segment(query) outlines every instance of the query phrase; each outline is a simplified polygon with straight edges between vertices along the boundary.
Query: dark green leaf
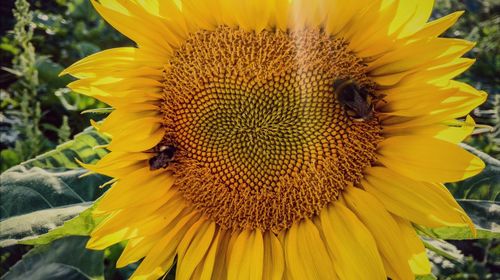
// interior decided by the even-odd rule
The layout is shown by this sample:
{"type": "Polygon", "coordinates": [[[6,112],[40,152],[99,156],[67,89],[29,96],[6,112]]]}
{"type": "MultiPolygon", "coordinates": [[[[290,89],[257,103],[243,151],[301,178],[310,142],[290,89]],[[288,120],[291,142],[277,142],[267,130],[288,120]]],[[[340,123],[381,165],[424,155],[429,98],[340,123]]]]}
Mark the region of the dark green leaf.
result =
{"type": "Polygon", "coordinates": [[[75,279],[103,279],[103,255],[102,251],[94,251],[85,249],[85,245],[88,239],[87,237],[81,237],[73,236],[57,240],[48,245],[39,246],[33,249],[29,252],[1,278],[6,280],[17,279],[43,280],[50,279],[72,280],[75,279]]]}
{"type": "Polygon", "coordinates": [[[55,89],[60,88],[66,86],[71,79],[72,78],[66,77],[62,78],[58,77],[59,74],[64,68],[60,65],[54,62],[49,58],[44,56],[40,56],[37,60],[36,67],[38,71],[40,80],[43,84],[51,89],[55,89]]]}
{"type": "Polygon", "coordinates": [[[476,226],[480,229],[488,230],[494,232],[498,234],[500,233],[500,227],[498,223],[500,222],[500,205],[498,202],[486,201],[475,200],[459,199],[458,202],[463,207],[466,212],[471,218],[476,226]]]}
{"type": "Polygon", "coordinates": [[[2,220],[11,217],[46,209],[71,205],[94,200],[103,193],[98,187],[109,179],[100,175],[93,174],[79,178],[88,171],[81,169],[77,169],[58,172],[52,172],[36,167],[27,170],[24,166],[16,166],[3,173],[0,177],[2,184],[0,187],[0,202],[1,206],[0,217],[2,220]]]}
{"type": "Polygon", "coordinates": [[[498,201],[500,197],[500,161],[466,144],[461,145],[470,152],[481,158],[485,162],[486,166],[484,170],[480,174],[468,179],[457,183],[449,184],[447,186],[455,197],[459,199],[470,199],[481,200],[498,201]]]}
{"type": "MultiPolygon", "coordinates": [[[[34,239],[50,230],[60,226],[66,221],[76,216],[102,194],[102,190],[97,187],[109,179],[95,174],[79,177],[87,171],[83,169],[77,169],[58,172],[50,172],[37,167],[27,169],[21,165],[8,170],[0,176],[2,183],[0,187],[1,220],[0,225],[1,230],[0,239],[0,246],[6,246],[21,240],[34,239]]],[[[49,239],[52,240],[68,234],[79,234],[86,226],[93,227],[92,221],[90,215],[81,217],[79,222],[71,223],[65,228],[54,233],[49,239]]]]}

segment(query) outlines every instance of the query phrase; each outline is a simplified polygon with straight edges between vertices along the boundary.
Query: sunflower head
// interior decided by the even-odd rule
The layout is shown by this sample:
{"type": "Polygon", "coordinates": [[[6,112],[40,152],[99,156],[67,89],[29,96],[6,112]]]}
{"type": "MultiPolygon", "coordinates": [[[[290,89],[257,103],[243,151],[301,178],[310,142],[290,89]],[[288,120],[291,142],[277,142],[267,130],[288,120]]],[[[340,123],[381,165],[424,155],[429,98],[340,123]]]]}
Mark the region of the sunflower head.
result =
{"type": "Polygon", "coordinates": [[[107,217],[93,232],[88,247],[100,249],[124,240],[129,241],[117,265],[123,266],[143,259],[133,277],[155,279],[167,272],[177,256],[177,279],[406,279],[431,272],[424,248],[412,227],[412,223],[433,227],[470,225],[471,221],[442,184],[474,176],[485,166],[480,160],[457,146],[473,130],[474,122],[467,114],[485,100],[485,93],[452,79],[470,66],[473,60],[460,57],[474,45],[463,40],[438,37],[461,15],[457,13],[427,23],[434,1],[299,1],[295,0],[217,1],[188,0],[179,2],[103,0],[91,3],[111,25],[136,42],[137,46],[112,49],[87,57],[63,71],[80,79],[69,85],[75,91],[98,98],[114,107],[114,111],[96,128],[111,136],[110,153],[90,169],[113,177],[116,181],[99,203],[95,214],[107,217]]]}

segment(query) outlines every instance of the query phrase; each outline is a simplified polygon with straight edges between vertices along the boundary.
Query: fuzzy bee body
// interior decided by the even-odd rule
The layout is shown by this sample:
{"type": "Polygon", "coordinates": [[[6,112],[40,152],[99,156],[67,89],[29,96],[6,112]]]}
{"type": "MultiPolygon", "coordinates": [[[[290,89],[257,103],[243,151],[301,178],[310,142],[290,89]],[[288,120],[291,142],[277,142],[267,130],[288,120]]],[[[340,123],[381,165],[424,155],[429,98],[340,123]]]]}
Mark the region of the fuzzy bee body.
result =
{"type": "Polygon", "coordinates": [[[373,95],[366,90],[353,80],[347,80],[339,79],[334,82],[334,89],[335,95],[339,103],[343,106],[347,113],[353,120],[358,121],[366,121],[372,119],[374,116],[374,112],[373,95]]]}
{"type": "Polygon", "coordinates": [[[156,170],[162,168],[167,168],[169,164],[169,163],[173,162],[175,157],[175,153],[177,149],[175,146],[165,145],[157,147],[156,147],[150,152],[156,153],[156,155],[149,159],[148,163],[149,163],[150,170],[156,170]]]}

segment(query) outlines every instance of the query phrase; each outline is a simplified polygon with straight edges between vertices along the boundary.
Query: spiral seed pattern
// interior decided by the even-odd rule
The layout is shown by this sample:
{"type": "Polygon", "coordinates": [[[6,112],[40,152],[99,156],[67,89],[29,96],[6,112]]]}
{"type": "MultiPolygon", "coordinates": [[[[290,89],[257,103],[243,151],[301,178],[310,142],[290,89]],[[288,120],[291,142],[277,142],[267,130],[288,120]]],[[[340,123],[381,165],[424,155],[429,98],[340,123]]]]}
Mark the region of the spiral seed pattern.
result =
{"type": "Polygon", "coordinates": [[[165,67],[163,101],[160,108],[164,116],[165,142],[174,143],[178,149],[176,161],[171,168],[177,178],[175,186],[192,205],[223,227],[236,230],[255,228],[277,232],[290,226],[294,221],[317,214],[327,204],[337,199],[343,187],[360,181],[364,169],[376,160],[375,151],[381,129],[377,119],[361,122],[352,121],[335,97],[332,85],[337,78],[352,78],[369,90],[374,90],[374,84],[366,77],[364,63],[349,51],[345,40],[328,37],[318,29],[284,32],[276,31],[249,32],[222,26],[210,31],[201,31],[191,35],[181,47],[176,50],[170,64],[165,67]]]}

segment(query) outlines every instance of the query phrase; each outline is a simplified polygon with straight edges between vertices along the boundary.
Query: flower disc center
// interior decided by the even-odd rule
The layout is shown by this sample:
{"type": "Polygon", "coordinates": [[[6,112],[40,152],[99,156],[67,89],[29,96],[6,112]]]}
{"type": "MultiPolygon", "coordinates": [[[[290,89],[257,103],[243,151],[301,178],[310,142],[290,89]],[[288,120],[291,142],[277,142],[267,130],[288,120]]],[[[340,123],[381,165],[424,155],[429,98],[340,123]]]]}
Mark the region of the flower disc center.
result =
{"type": "Polygon", "coordinates": [[[171,166],[177,179],[175,185],[194,207],[223,227],[237,230],[246,228],[279,231],[290,226],[294,221],[317,214],[327,204],[337,199],[340,191],[349,184],[359,182],[363,170],[375,160],[376,145],[380,138],[380,126],[376,118],[362,122],[352,121],[334,95],[333,84],[336,79],[351,79],[371,91],[374,85],[365,75],[365,67],[361,60],[348,51],[345,40],[328,37],[318,29],[286,32],[276,31],[248,32],[227,27],[219,27],[212,31],[201,31],[191,35],[175,53],[165,70],[164,81],[164,101],[161,108],[164,113],[165,142],[173,142],[177,147],[176,163],[171,166]]]}

